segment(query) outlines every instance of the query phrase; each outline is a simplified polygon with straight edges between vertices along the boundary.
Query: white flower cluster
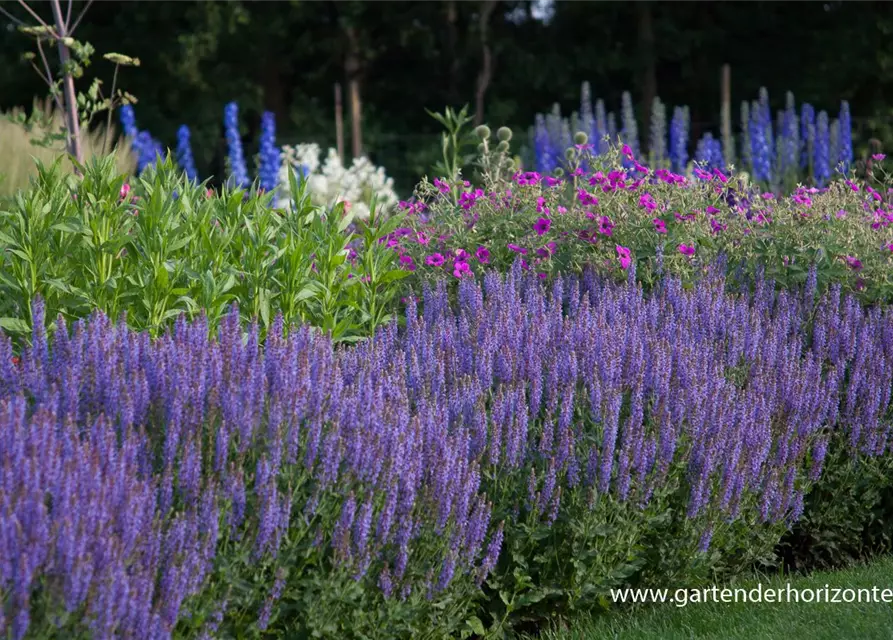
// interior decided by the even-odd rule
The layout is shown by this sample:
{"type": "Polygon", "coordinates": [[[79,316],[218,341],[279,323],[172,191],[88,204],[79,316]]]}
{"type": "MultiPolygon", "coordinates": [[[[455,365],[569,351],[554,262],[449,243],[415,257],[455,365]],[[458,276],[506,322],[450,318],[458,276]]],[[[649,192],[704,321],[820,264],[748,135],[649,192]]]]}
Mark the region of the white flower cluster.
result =
{"type": "Polygon", "coordinates": [[[320,146],[315,143],[282,146],[283,163],[280,172],[277,206],[284,208],[288,206],[290,198],[287,170],[290,165],[297,174],[302,170],[306,173],[307,189],[314,204],[330,207],[342,201],[349,203],[349,212],[351,216],[364,219],[369,217],[371,197],[375,195],[378,209],[385,212],[393,211],[399,200],[393,188],[393,179],[387,177],[383,167],[376,167],[365,157],[355,158],[350,167],[344,167],[335,148],[330,148],[324,162],[320,162],[320,146]]]}

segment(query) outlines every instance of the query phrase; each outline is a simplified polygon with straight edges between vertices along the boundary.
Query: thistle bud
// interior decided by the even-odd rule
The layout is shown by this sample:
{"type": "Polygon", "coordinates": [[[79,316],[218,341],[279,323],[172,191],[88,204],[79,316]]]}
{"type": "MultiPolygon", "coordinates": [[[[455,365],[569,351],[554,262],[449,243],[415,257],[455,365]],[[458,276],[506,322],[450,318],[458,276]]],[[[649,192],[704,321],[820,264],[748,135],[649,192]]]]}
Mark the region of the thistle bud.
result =
{"type": "Polygon", "coordinates": [[[491,129],[486,125],[479,125],[475,130],[475,135],[477,135],[480,139],[485,140],[489,139],[491,135],[491,129]]]}
{"type": "Polygon", "coordinates": [[[512,132],[510,128],[502,126],[498,129],[497,134],[498,139],[503,142],[509,142],[512,137],[512,132]]]}
{"type": "Polygon", "coordinates": [[[584,145],[588,143],[588,135],[584,132],[581,131],[574,134],[574,143],[577,145],[584,145]]]}

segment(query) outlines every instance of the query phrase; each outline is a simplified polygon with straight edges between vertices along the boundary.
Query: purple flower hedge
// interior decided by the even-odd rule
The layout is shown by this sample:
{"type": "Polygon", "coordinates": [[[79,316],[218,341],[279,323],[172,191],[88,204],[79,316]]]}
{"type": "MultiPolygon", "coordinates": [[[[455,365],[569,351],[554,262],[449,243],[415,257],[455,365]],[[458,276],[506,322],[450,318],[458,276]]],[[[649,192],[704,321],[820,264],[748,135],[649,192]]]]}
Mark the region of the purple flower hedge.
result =
{"type": "Polygon", "coordinates": [[[671,279],[647,297],[637,285],[618,285],[589,276],[555,279],[549,291],[517,266],[508,275],[463,280],[452,305],[444,283],[424,291],[421,312],[410,298],[403,330],[391,324],[367,342],[340,348],[312,329],[274,324],[261,346],[256,325],[243,332],[235,310],[212,337],[205,322],[180,323],[156,342],[100,315],[55,332],[51,345],[39,331],[18,358],[6,337],[0,342],[0,632],[16,639],[51,633],[99,638],[244,637],[260,632],[323,637],[415,637],[424,632],[443,637],[503,628],[556,611],[594,607],[608,587],[682,577],[695,581],[763,559],[803,509],[804,497],[820,475],[829,443],[841,441],[854,456],[890,455],[893,318],[889,310],[865,309],[835,288],[818,302],[760,281],[753,293],[729,295],[717,276],[688,291],[671,279]]]}

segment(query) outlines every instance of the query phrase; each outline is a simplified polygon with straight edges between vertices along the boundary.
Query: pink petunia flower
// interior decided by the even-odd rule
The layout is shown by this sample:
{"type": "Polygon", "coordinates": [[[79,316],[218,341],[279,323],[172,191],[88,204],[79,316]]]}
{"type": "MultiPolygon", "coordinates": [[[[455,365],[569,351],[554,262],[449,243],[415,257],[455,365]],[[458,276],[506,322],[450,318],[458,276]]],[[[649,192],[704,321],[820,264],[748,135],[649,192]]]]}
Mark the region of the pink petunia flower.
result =
{"type": "Polygon", "coordinates": [[[453,275],[457,278],[461,278],[467,275],[470,275],[471,273],[470,267],[467,262],[456,261],[453,266],[453,275]]]}
{"type": "Polygon", "coordinates": [[[551,226],[551,220],[544,218],[539,218],[533,226],[534,231],[536,232],[538,236],[541,236],[548,232],[551,226]]]}
{"type": "Polygon", "coordinates": [[[622,269],[627,269],[631,264],[631,252],[629,248],[618,245],[616,245],[616,249],[621,266],[622,269]]]}
{"type": "Polygon", "coordinates": [[[489,264],[490,254],[489,250],[485,246],[481,246],[476,250],[475,255],[478,261],[482,264],[489,264]]]}
{"type": "Polygon", "coordinates": [[[445,263],[445,259],[443,255],[439,253],[435,253],[428,256],[425,261],[426,265],[437,267],[441,266],[445,263]]]}
{"type": "Polygon", "coordinates": [[[677,246],[678,251],[684,255],[689,256],[693,256],[695,253],[695,245],[687,245],[683,243],[677,246]]]}

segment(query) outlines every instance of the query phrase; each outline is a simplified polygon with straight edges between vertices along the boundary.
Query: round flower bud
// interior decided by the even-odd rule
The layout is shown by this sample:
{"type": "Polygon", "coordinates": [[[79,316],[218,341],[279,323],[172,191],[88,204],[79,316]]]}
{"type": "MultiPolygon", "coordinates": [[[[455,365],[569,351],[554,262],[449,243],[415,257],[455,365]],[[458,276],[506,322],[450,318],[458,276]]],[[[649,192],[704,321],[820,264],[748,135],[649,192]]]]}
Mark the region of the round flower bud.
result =
{"type": "Polygon", "coordinates": [[[486,125],[479,125],[475,130],[476,135],[483,140],[489,139],[491,135],[491,129],[486,125]]]}
{"type": "Polygon", "coordinates": [[[565,150],[565,155],[568,160],[572,160],[576,151],[572,148],[569,148],[565,150]]]}
{"type": "Polygon", "coordinates": [[[512,137],[512,132],[510,128],[504,126],[499,128],[497,132],[497,136],[500,141],[509,142],[512,137]]]}
{"type": "Polygon", "coordinates": [[[574,143],[577,145],[584,145],[588,143],[588,137],[585,132],[579,131],[574,136],[574,143]]]}
{"type": "Polygon", "coordinates": [[[477,147],[478,152],[482,154],[483,154],[487,151],[487,147],[485,143],[480,143],[477,147]]]}
{"type": "Polygon", "coordinates": [[[497,150],[500,152],[504,153],[508,151],[510,147],[509,142],[505,140],[501,140],[497,146],[497,150]]]}

